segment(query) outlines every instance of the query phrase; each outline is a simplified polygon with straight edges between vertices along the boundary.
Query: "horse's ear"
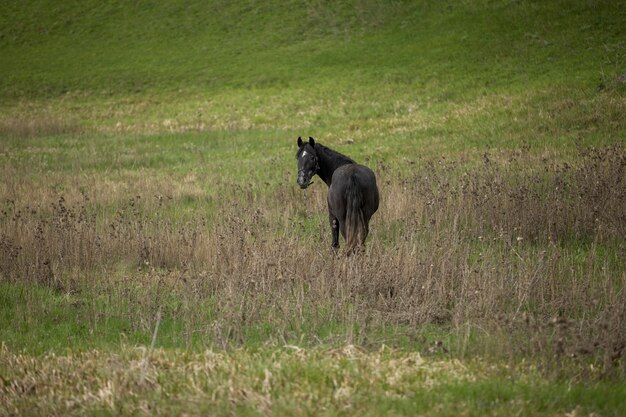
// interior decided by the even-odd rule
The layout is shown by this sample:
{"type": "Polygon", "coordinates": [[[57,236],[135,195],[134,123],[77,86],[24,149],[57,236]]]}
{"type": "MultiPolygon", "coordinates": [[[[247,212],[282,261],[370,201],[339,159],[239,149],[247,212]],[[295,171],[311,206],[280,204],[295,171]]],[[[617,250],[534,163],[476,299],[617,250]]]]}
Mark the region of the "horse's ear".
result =
{"type": "Polygon", "coordinates": [[[310,146],[314,147],[315,145],[315,141],[313,137],[309,137],[309,142],[310,146]]]}
{"type": "Polygon", "coordinates": [[[300,148],[301,146],[302,148],[303,142],[301,137],[298,137],[298,145],[300,148]]]}

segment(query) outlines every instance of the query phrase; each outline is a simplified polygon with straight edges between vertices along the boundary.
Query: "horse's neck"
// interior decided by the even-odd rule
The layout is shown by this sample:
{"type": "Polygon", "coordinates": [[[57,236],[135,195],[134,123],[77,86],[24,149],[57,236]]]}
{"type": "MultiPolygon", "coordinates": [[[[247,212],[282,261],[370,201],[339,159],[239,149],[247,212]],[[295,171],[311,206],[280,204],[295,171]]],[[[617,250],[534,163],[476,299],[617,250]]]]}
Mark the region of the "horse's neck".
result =
{"type": "Polygon", "coordinates": [[[340,154],[338,156],[332,155],[322,155],[318,154],[320,168],[316,174],[330,187],[332,181],[332,177],[335,170],[341,166],[355,162],[340,154]]]}

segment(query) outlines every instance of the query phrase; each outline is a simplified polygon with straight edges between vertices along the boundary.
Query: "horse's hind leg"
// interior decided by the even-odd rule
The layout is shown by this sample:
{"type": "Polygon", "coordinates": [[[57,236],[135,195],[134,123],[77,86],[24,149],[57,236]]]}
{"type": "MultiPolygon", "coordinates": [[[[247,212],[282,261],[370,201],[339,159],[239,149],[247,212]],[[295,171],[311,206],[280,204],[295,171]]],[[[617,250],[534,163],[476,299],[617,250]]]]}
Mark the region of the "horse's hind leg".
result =
{"type": "Polygon", "coordinates": [[[364,218],[364,230],[363,232],[361,245],[365,245],[365,243],[366,239],[369,234],[369,223],[371,216],[371,215],[364,218]]]}
{"type": "Polygon", "coordinates": [[[365,227],[365,229],[362,235],[361,246],[365,246],[365,242],[367,237],[369,233],[369,228],[366,222],[365,227]]]}
{"type": "Polygon", "coordinates": [[[335,249],[339,247],[339,222],[337,218],[331,214],[329,214],[329,218],[330,222],[332,237],[332,248],[336,248],[335,249]]]}

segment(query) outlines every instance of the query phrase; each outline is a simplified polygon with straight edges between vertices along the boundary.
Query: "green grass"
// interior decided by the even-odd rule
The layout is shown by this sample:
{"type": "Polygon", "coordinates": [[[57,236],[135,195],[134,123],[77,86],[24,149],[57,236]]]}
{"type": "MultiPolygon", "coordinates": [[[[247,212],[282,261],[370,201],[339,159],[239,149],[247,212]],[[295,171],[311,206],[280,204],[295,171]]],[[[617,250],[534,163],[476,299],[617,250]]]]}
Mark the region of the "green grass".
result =
{"type": "MultiPolygon", "coordinates": [[[[191,300],[190,294],[150,294],[154,289],[142,290],[139,285],[132,290],[126,288],[121,292],[111,289],[100,288],[96,291],[87,288],[75,294],[63,293],[42,286],[30,285],[0,284],[0,300],[2,304],[0,321],[7,324],[0,328],[0,339],[12,350],[34,355],[49,353],[63,354],[69,351],[84,351],[93,349],[116,350],[125,346],[150,345],[157,322],[157,311],[160,316],[155,346],[159,348],[198,351],[209,349],[231,348],[230,344],[222,346],[209,329],[211,324],[220,317],[212,299],[191,300]],[[144,313],[146,309],[154,311],[152,320],[137,320],[136,316],[144,313]]],[[[304,320],[295,319],[279,338],[270,323],[252,322],[230,336],[234,346],[243,345],[250,349],[260,349],[275,345],[290,344],[306,347],[316,346],[321,343],[326,346],[342,346],[345,333],[351,332],[358,336],[360,328],[356,323],[351,330],[340,320],[333,320],[329,307],[323,315],[331,318],[322,324],[312,322],[315,315],[320,315],[319,311],[306,311],[304,320]]],[[[362,344],[371,348],[383,345],[414,351],[427,351],[438,340],[450,347],[457,342],[444,328],[424,326],[417,332],[409,327],[405,329],[391,328],[386,331],[370,332],[362,344]]],[[[432,353],[441,353],[440,348],[432,353]]]]}
{"type": "Polygon", "coordinates": [[[623,139],[624,86],[615,80],[623,73],[626,51],[620,33],[624,19],[622,6],[613,2],[417,2],[386,4],[367,0],[335,4],[294,2],[288,7],[279,2],[249,3],[223,4],[219,2],[158,5],[82,2],[9,4],[5,9],[0,40],[0,90],[5,118],[61,117],[84,128],[148,132],[191,129],[214,130],[248,139],[265,136],[264,144],[290,141],[302,130],[334,144],[349,137],[371,149],[377,145],[381,159],[408,153],[464,152],[485,146],[515,148],[522,140],[539,149],[571,146],[573,142],[599,144],[623,139]]]}
{"type": "Polygon", "coordinates": [[[424,88],[435,98],[474,96],[484,92],[511,91],[511,85],[549,86],[556,80],[565,85],[599,84],[602,75],[619,71],[624,58],[624,43],[619,37],[623,21],[623,8],[615,2],[577,2],[555,1],[543,4],[527,2],[437,2],[425,1],[389,4],[361,1],[328,4],[294,1],[287,8],[282,2],[192,3],[149,4],[81,2],[43,2],[16,3],[5,6],[1,39],[6,58],[3,62],[3,91],[7,94],[64,94],[73,90],[104,91],[127,93],[149,89],[158,91],[192,87],[210,91],[246,87],[309,87],[322,81],[353,86],[388,84],[424,88]]]}

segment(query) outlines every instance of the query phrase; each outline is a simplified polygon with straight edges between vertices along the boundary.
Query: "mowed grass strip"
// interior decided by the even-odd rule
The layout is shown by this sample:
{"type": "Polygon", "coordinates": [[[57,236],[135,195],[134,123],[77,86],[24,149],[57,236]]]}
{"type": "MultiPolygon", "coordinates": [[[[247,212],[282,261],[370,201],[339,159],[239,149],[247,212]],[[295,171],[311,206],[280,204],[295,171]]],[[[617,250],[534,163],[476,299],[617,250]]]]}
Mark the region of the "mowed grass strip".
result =
{"type": "Polygon", "coordinates": [[[16,353],[3,346],[0,350],[0,393],[3,399],[0,405],[0,414],[29,416],[40,415],[173,415],[324,415],[465,415],[469,416],[490,415],[588,415],[619,416],[626,406],[626,384],[620,382],[583,385],[544,380],[531,368],[520,370],[503,365],[483,362],[462,363],[456,360],[424,358],[418,354],[384,348],[370,353],[348,345],[340,348],[305,350],[295,346],[247,351],[189,353],[178,351],[126,347],[114,352],[97,350],[59,355],[32,356],[16,353]]]}

